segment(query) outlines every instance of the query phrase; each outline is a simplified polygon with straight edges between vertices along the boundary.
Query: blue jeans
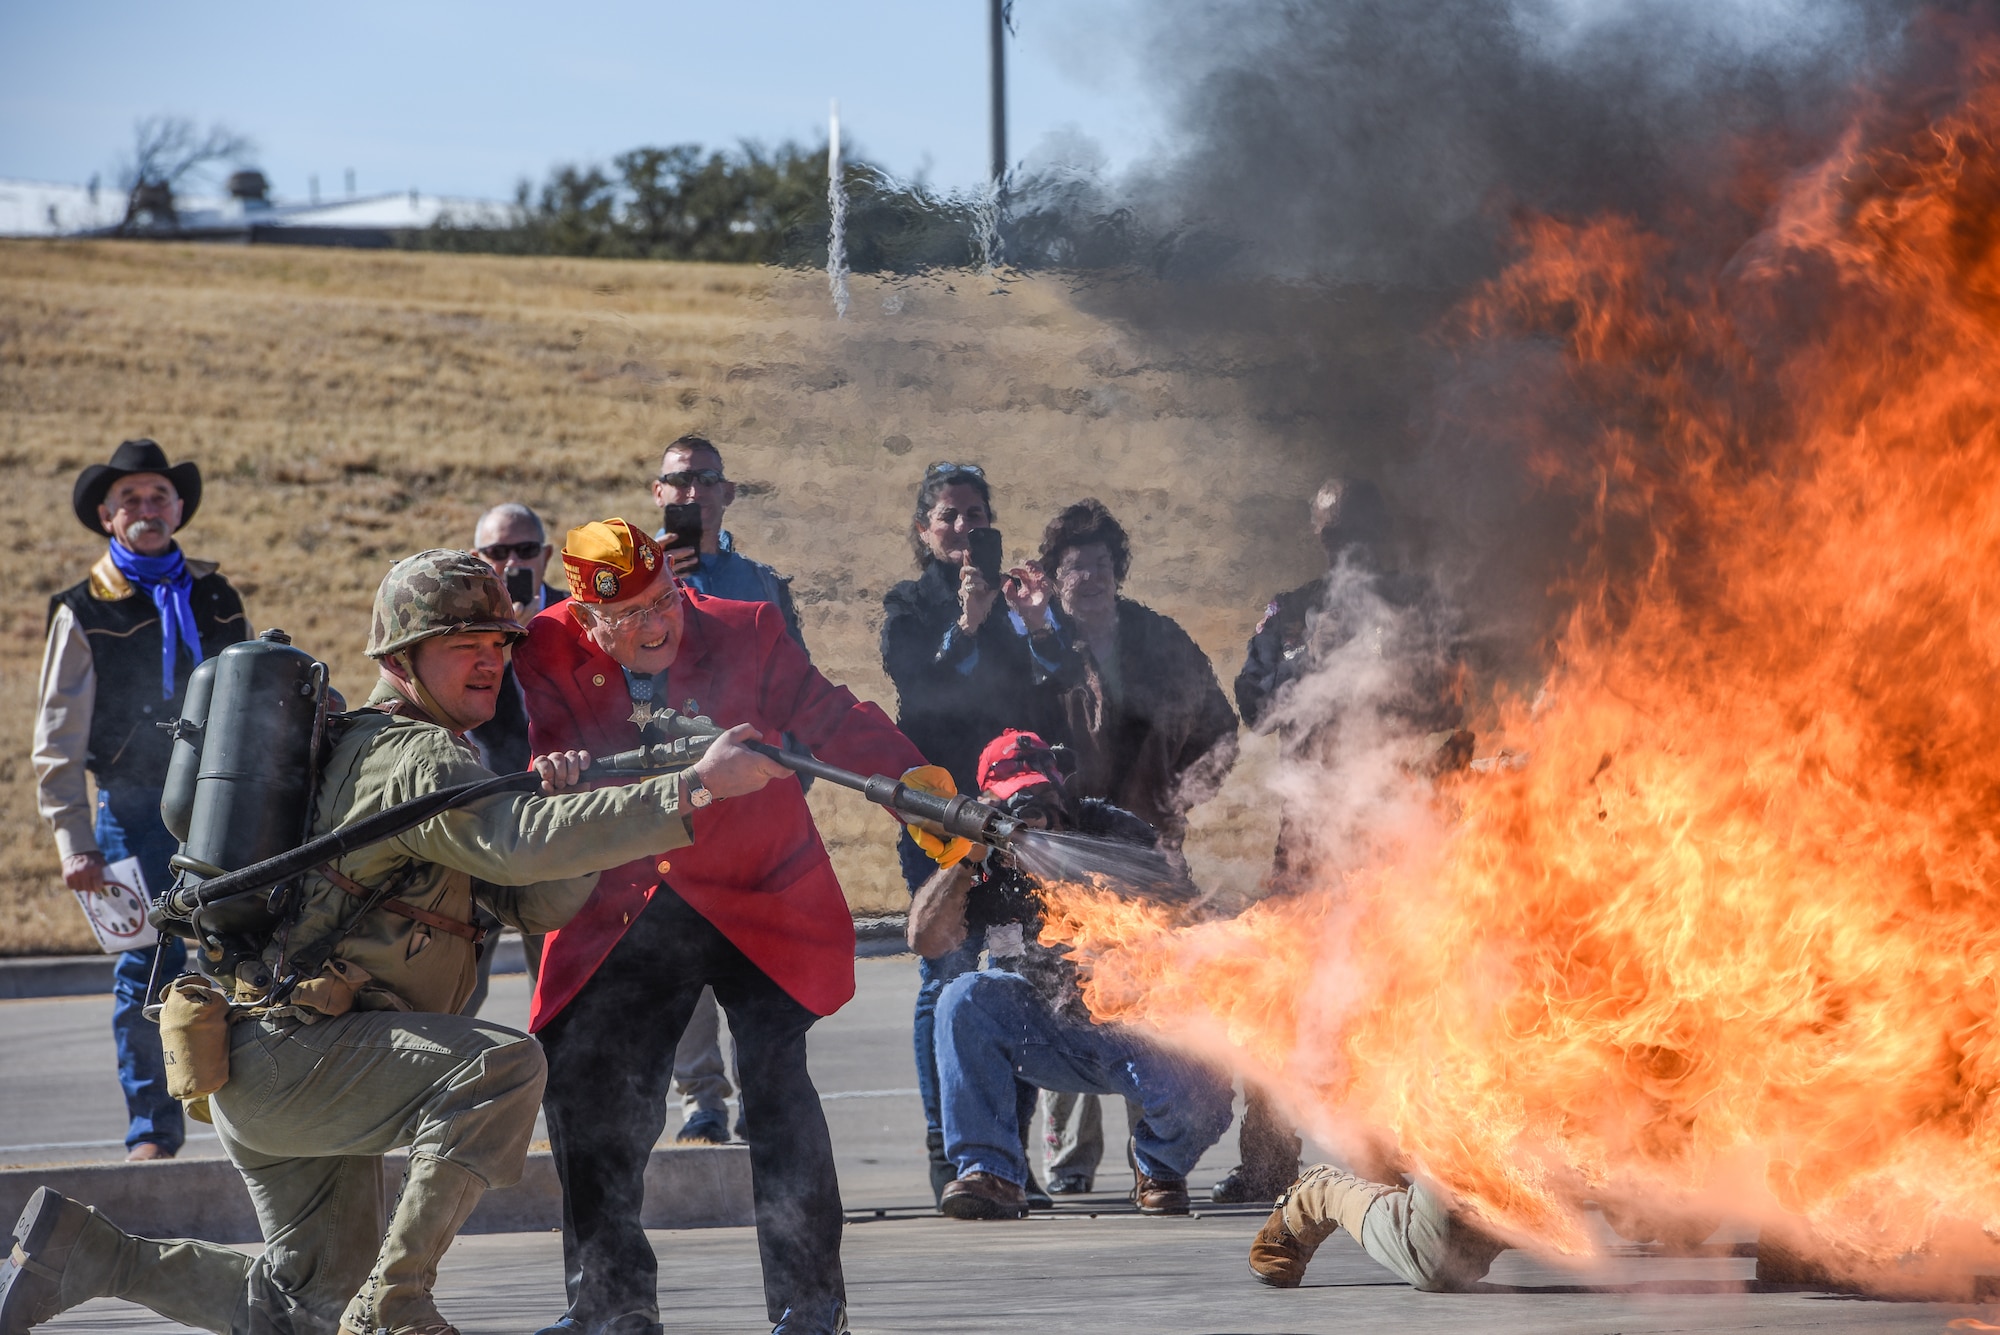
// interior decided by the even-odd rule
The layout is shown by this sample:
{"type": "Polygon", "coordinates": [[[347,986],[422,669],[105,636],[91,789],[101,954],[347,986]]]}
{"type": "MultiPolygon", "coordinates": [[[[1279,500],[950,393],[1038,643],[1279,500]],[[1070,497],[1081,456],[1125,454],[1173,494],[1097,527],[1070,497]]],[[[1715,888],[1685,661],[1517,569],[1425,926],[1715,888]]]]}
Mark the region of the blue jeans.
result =
{"type": "Polygon", "coordinates": [[[946,985],[937,1005],[937,1044],[946,1153],[961,1177],[978,1170],[1024,1186],[1028,1170],[1022,1150],[1015,1093],[1016,1079],[1057,1092],[1113,1094],[1135,1101],[1143,1115],[1133,1125],[1134,1150],[1140,1167],[1151,1178],[1181,1180],[1230,1126],[1234,1087],[1226,1074],[1155,1044],[1124,1027],[1075,1022],[1060,1018],[1029,982],[1019,974],[991,969],[961,976],[946,985]]]}
{"type": "MultiPolygon", "coordinates": [[[[183,971],[187,957],[181,939],[168,937],[158,946],[121,953],[114,972],[112,1024],[129,1121],[125,1145],[150,1141],[177,1152],[185,1140],[182,1105],[167,1092],[161,1041],[157,1025],[143,1016],[156,954],[164,954],[158,975],[162,986],[183,971]]],[[[178,848],[178,841],[166,830],[160,816],[158,788],[99,789],[95,835],[107,863],[137,856],[152,896],[161,896],[172,882],[168,859],[178,848]]]]}
{"type": "MultiPolygon", "coordinates": [[[[950,980],[978,969],[984,942],[970,937],[957,948],[935,960],[919,959],[920,988],[916,999],[913,1026],[913,1042],[919,1093],[927,1124],[926,1143],[930,1160],[934,1194],[941,1193],[953,1176],[945,1152],[935,1035],[938,998],[950,980]]],[[[912,895],[937,871],[937,864],[917,846],[905,828],[898,843],[900,866],[912,895]]],[[[1025,1082],[1016,1082],[1017,1117],[1025,1143],[1037,1104],[1037,1090],[1025,1082]]]]}
{"type": "MultiPolygon", "coordinates": [[[[938,960],[919,959],[920,988],[916,998],[913,1029],[913,1044],[919,1091],[926,1119],[928,1139],[941,1145],[942,1130],[937,1061],[934,1042],[936,1001],[947,983],[962,974],[976,970],[983,942],[970,940],[938,960]]],[[[901,834],[898,845],[900,867],[912,896],[938,869],[937,863],[917,847],[906,828],[901,834]]]]}

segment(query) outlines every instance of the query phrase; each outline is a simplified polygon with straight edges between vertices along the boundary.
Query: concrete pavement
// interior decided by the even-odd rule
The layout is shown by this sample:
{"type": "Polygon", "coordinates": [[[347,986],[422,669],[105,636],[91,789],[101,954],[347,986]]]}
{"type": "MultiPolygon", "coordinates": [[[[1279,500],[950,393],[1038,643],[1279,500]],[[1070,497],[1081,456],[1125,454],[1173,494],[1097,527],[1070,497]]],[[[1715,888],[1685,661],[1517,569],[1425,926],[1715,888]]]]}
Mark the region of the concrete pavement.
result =
{"type": "MultiPolygon", "coordinates": [[[[916,985],[912,960],[860,960],[857,1000],[812,1031],[812,1067],[826,1100],[849,1218],[844,1254],[856,1331],[1034,1332],[1038,1331],[1270,1333],[1347,1330],[1605,1333],[1766,1330],[1941,1331],[1956,1317],[2000,1318],[1993,1308],[1885,1302],[1758,1288],[1741,1230],[1697,1258],[1666,1258],[1648,1248],[1617,1245],[1586,1269],[1560,1271],[1513,1252],[1501,1257],[1486,1292],[1461,1296],[1417,1295],[1338,1236],[1319,1254],[1304,1290],[1278,1293],[1253,1282],[1243,1260],[1263,1210],[1208,1210],[1191,1219],[1140,1219],[1123,1204],[1124,1174],[1109,1166],[1102,1184],[1115,1190],[1019,1223],[970,1224],[938,1219],[930,1210],[909,1042],[909,1012],[916,985]]],[[[111,1061],[107,998],[0,1002],[0,1162],[116,1159],[124,1119],[111,1061]]],[[[456,1243],[441,1272],[440,1303],[469,1335],[529,1332],[561,1312],[560,1242],[550,1232],[469,1236],[456,1243]]],[[[684,1333],[765,1331],[754,1239],[746,1227],[655,1232],[667,1329],[684,1333]]],[[[101,1299],[66,1314],[46,1330],[150,1335],[184,1329],[136,1308],[101,1299]]],[[[500,978],[486,1014],[504,1023],[525,1021],[525,979],[500,978]]],[[[1193,1175],[1203,1189],[1234,1162],[1234,1129],[1193,1175]]],[[[1123,1106],[1112,1100],[1105,1110],[1114,1159],[1123,1135],[1123,1106]]],[[[188,1153],[214,1155],[215,1142],[197,1140],[188,1153]]]]}

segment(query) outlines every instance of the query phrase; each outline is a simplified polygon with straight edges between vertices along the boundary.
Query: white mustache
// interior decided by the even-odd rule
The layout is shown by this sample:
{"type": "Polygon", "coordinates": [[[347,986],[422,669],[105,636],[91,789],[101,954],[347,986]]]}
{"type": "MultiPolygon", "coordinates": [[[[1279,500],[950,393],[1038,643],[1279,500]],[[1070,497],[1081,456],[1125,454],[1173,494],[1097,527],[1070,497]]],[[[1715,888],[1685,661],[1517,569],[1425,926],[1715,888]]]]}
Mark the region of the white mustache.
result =
{"type": "Polygon", "coordinates": [[[134,521],[128,528],[128,532],[135,536],[144,535],[157,532],[163,534],[167,532],[166,527],[162,521],[155,519],[147,518],[134,521]]]}

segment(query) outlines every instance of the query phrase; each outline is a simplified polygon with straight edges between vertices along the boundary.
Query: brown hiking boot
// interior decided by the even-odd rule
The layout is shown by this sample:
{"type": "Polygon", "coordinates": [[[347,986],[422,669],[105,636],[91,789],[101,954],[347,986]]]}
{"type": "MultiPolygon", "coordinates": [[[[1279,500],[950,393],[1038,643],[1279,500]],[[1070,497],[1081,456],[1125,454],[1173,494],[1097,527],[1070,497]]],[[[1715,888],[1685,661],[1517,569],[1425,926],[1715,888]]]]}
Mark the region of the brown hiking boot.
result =
{"type": "Polygon", "coordinates": [[[1249,1257],[1250,1268],[1260,1281],[1276,1288],[1298,1287],[1313,1255],[1325,1240],[1344,1226],[1358,1239],[1367,1208],[1380,1196],[1396,1189],[1366,1181],[1326,1163],[1309,1167],[1278,1197],[1272,1213],[1253,1240],[1249,1257]]]}
{"type": "Polygon", "coordinates": [[[939,1203],[939,1212],[947,1217],[967,1220],[1016,1219],[1026,1217],[1028,1210],[1027,1196],[1023,1188],[989,1173],[974,1171],[954,1180],[945,1187],[939,1203]]]}
{"type": "Polygon", "coordinates": [[[1282,1202],[1271,1214],[1253,1240],[1249,1255],[1249,1265],[1254,1275],[1263,1283],[1273,1287],[1294,1288],[1299,1286],[1316,1247],[1306,1247],[1286,1226],[1282,1202]]]}
{"type": "Polygon", "coordinates": [[[1186,1215],[1190,1213],[1190,1200],[1185,1180],[1152,1177],[1136,1169],[1136,1180],[1129,1197],[1143,1215],[1186,1215]]]}

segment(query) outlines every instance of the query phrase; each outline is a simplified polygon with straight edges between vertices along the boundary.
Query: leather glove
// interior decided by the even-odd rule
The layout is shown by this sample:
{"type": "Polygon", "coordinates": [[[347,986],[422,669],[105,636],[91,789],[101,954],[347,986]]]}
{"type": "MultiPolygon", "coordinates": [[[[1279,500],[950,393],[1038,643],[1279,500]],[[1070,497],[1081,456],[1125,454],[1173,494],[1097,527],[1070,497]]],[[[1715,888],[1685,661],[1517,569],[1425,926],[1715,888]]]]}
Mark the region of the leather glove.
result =
{"type": "MultiPolygon", "coordinates": [[[[964,838],[938,835],[915,824],[906,824],[906,828],[919,847],[941,867],[951,867],[965,858],[973,848],[972,842],[964,838]]],[[[956,786],[948,771],[939,766],[926,765],[909,769],[901,777],[901,781],[910,788],[941,797],[956,796],[956,786]]]]}

